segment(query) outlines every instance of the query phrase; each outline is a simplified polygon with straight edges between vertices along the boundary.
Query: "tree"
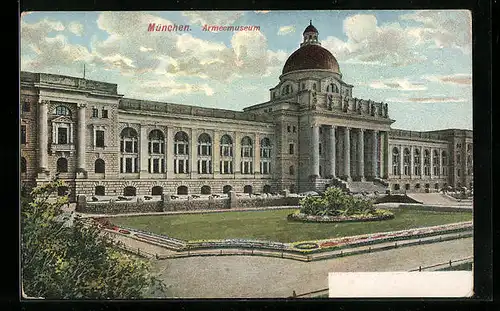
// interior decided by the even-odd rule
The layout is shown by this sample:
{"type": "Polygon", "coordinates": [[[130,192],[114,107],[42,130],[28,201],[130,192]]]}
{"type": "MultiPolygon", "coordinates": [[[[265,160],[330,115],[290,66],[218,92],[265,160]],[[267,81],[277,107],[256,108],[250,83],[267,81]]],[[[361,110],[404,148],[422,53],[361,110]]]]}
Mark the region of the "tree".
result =
{"type": "Polygon", "coordinates": [[[146,261],[124,253],[117,248],[117,242],[113,241],[109,235],[98,228],[94,222],[77,217],[70,223],[62,218],[63,214],[62,207],[69,202],[67,196],[59,197],[55,199],[51,196],[59,187],[65,184],[61,181],[55,180],[45,185],[39,186],[32,191],[29,198],[21,198],[21,283],[25,294],[30,297],[41,297],[49,299],[120,299],[141,298],[153,292],[164,293],[164,283],[152,274],[150,264],[146,261]]]}

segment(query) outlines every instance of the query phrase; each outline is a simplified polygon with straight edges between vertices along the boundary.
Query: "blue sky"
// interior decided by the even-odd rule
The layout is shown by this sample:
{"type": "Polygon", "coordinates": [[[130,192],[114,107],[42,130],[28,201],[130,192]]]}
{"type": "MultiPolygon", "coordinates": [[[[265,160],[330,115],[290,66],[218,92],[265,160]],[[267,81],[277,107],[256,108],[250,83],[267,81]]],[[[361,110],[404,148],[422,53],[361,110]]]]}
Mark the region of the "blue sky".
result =
{"type": "Polygon", "coordinates": [[[82,76],[84,63],[87,78],[118,84],[118,91],[126,97],[237,110],[269,100],[269,88],[275,86],[287,57],[299,47],[304,29],[311,19],[318,30],[322,46],[330,50],[338,60],[344,81],[354,85],[353,97],[388,102],[390,117],[396,120],[392,127],[414,130],[430,130],[448,128],[461,128],[472,129],[472,88],[471,19],[468,11],[232,11],[136,12],[43,12],[25,13],[21,19],[21,70],[78,76],[82,76]],[[190,25],[191,32],[147,32],[148,23],[190,25]],[[203,25],[238,26],[252,25],[261,27],[258,31],[220,32],[202,31],[203,25]]]}

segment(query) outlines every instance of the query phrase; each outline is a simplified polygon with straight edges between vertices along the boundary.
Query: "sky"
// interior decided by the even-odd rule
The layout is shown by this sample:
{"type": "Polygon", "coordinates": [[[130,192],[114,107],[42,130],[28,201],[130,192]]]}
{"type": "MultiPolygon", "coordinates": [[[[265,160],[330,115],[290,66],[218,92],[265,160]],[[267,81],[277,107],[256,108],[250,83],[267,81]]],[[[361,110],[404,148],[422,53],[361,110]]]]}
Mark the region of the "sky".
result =
{"type": "Polygon", "coordinates": [[[277,85],[286,59],[300,46],[303,31],[311,21],[318,30],[320,43],[336,57],[345,82],[354,85],[353,97],[388,103],[390,117],[396,120],[391,127],[419,131],[452,128],[472,129],[472,41],[470,12],[465,10],[432,11],[352,11],[337,11],[222,11],[54,12],[24,12],[21,17],[20,48],[20,66],[22,71],[41,72],[82,77],[85,63],[85,78],[118,84],[118,91],[124,97],[217,108],[237,110],[269,100],[269,89],[277,85]],[[165,25],[188,25],[188,31],[147,32],[150,23],[165,25]],[[203,31],[204,26],[258,26],[258,30],[228,31],[203,31]]]}

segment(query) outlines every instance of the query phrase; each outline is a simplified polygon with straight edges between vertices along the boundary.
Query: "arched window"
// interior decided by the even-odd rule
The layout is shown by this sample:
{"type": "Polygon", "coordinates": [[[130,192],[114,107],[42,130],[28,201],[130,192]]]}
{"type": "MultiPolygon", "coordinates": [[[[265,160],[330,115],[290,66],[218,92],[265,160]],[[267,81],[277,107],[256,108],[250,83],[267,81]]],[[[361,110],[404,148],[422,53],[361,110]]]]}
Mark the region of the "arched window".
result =
{"type": "Polygon", "coordinates": [[[102,196],[106,195],[105,194],[105,187],[101,185],[97,186],[95,186],[95,195],[102,196]]]}
{"type": "Polygon", "coordinates": [[[244,193],[246,193],[251,194],[252,192],[252,186],[250,185],[245,185],[244,188],[244,193]]]}
{"type": "Polygon", "coordinates": [[[151,191],[151,195],[162,195],[163,193],[163,187],[159,186],[153,186],[151,191]]]}
{"type": "Polygon", "coordinates": [[[122,129],[120,136],[120,149],[121,153],[120,162],[120,173],[134,173],[138,172],[138,135],[136,130],[130,127],[122,129]]]}
{"type": "Polygon", "coordinates": [[[333,83],[332,83],[330,84],[329,84],[327,88],[327,92],[330,92],[339,93],[339,90],[337,85],[333,83]]]}
{"type": "Polygon", "coordinates": [[[188,187],[186,186],[179,186],[177,189],[177,194],[180,195],[188,195],[188,187]]]}
{"type": "Polygon", "coordinates": [[[224,194],[228,193],[232,190],[232,186],[230,185],[225,185],[223,188],[223,192],[224,194]]]}
{"type": "Polygon", "coordinates": [[[70,109],[65,106],[60,105],[56,107],[53,112],[54,115],[65,116],[70,116],[71,114],[71,113],[70,109]]]}
{"type": "Polygon", "coordinates": [[[261,174],[270,174],[271,172],[271,154],[272,148],[270,140],[266,137],[261,140],[260,149],[260,155],[261,159],[260,166],[260,170],[261,174]]]}
{"type": "Polygon", "coordinates": [[[57,161],[56,166],[57,164],[57,172],[68,172],[68,162],[66,158],[59,158],[57,161]]]}
{"type": "Polygon", "coordinates": [[[211,194],[211,187],[207,185],[205,185],[201,187],[201,194],[208,195],[206,194],[211,194]]]}
{"type": "Polygon", "coordinates": [[[407,148],[404,149],[403,159],[404,171],[404,175],[410,175],[410,165],[411,157],[410,150],[407,148]]]}
{"type": "Polygon", "coordinates": [[[100,159],[96,159],[95,164],[95,173],[105,173],[105,162],[104,160],[99,158],[100,159]]]}
{"type": "Polygon", "coordinates": [[[421,160],[420,149],[416,149],[415,148],[413,158],[414,156],[414,166],[413,171],[414,169],[414,175],[419,176],[421,175],[421,160]]]}
{"type": "Polygon", "coordinates": [[[441,175],[439,174],[440,170],[439,158],[439,154],[438,150],[434,150],[433,153],[433,168],[432,168],[434,176],[435,175],[441,175]]]}
{"type": "Polygon", "coordinates": [[[263,193],[270,193],[271,191],[271,186],[269,185],[264,185],[263,189],[263,193]]]}
{"type": "Polygon", "coordinates": [[[198,138],[198,174],[212,174],[212,141],[211,136],[206,133],[202,133],[198,138]]]}
{"type": "Polygon", "coordinates": [[[26,173],[27,169],[26,159],[23,157],[21,157],[20,163],[21,169],[21,173],[26,173]]]}
{"type": "Polygon", "coordinates": [[[189,172],[189,137],[184,131],[180,131],[175,134],[174,139],[174,173],[179,174],[184,174],[189,172]]]}
{"type": "Polygon", "coordinates": [[[128,186],[124,188],[123,195],[126,196],[136,196],[136,188],[132,186],[128,186]]]}
{"type": "Polygon", "coordinates": [[[312,88],[315,92],[316,90],[316,83],[313,83],[312,88]]]}
{"type": "Polygon", "coordinates": [[[246,136],[242,138],[241,145],[241,173],[244,174],[252,174],[253,172],[253,143],[251,138],[247,136],[246,136]]]}
{"type": "Polygon", "coordinates": [[[65,196],[69,194],[68,192],[69,190],[67,186],[59,186],[57,189],[57,195],[60,196],[65,196]]]}
{"type": "Polygon", "coordinates": [[[295,174],[294,167],[293,165],[289,167],[289,175],[294,175],[295,174]]]}
{"type": "Polygon", "coordinates": [[[221,137],[220,146],[220,173],[223,174],[232,174],[233,172],[233,143],[232,138],[228,135],[226,134],[221,137]]]}
{"type": "Polygon", "coordinates": [[[148,151],[149,155],[148,162],[148,169],[149,173],[165,173],[165,160],[164,156],[165,152],[165,137],[162,131],[158,129],[154,129],[149,133],[148,140],[149,138],[148,147],[148,151]]]}
{"type": "Polygon", "coordinates": [[[430,175],[430,151],[427,149],[425,149],[424,152],[424,175],[430,175]]]}
{"type": "Polygon", "coordinates": [[[392,151],[392,159],[393,175],[400,175],[400,156],[399,149],[395,147],[394,147],[392,151]]]}
{"type": "Polygon", "coordinates": [[[448,158],[447,153],[446,151],[442,151],[441,155],[442,159],[442,174],[443,176],[447,176],[448,174],[448,158]]]}

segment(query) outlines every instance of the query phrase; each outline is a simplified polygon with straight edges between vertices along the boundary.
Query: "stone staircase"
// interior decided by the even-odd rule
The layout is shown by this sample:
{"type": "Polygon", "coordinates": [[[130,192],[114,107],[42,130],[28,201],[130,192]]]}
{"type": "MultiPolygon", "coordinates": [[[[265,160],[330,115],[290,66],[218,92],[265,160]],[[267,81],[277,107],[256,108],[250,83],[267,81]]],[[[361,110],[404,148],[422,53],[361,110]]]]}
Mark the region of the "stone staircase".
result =
{"type": "Polygon", "coordinates": [[[384,194],[388,188],[385,184],[383,184],[379,181],[352,181],[347,184],[348,189],[352,193],[372,193],[377,192],[380,194],[384,194]]]}

